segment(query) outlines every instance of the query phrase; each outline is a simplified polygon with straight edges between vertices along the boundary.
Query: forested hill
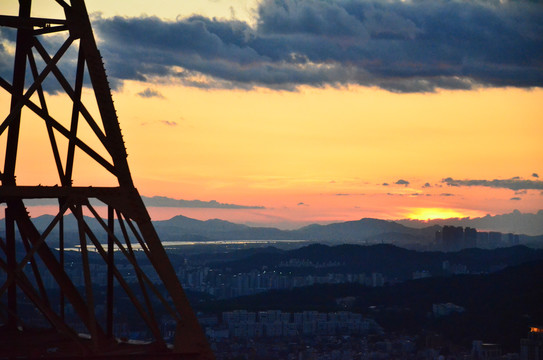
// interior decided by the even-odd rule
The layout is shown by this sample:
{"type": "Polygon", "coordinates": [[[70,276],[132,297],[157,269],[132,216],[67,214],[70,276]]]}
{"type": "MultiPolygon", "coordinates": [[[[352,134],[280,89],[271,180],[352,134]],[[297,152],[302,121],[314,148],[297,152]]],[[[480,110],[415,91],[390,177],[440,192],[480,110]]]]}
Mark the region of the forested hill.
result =
{"type": "Polygon", "coordinates": [[[424,252],[409,250],[392,245],[382,244],[368,246],[347,244],[334,246],[319,244],[314,244],[294,250],[261,252],[233,261],[212,263],[213,267],[229,267],[235,272],[245,272],[263,269],[304,273],[325,273],[332,272],[355,273],[371,273],[378,272],[390,277],[402,280],[409,279],[414,271],[427,271],[433,275],[447,275],[446,267],[448,262],[449,268],[457,269],[461,268],[470,273],[486,273],[531,261],[543,259],[543,250],[519,246],[489,250],[472,248],[456,252],[424,252]]]}

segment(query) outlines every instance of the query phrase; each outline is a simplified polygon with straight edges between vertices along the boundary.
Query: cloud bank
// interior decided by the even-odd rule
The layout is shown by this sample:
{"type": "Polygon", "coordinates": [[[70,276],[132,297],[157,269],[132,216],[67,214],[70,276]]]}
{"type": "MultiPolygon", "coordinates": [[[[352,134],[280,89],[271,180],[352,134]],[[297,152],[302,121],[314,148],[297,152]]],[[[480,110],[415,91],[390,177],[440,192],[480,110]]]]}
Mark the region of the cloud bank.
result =
{"type": "MultiPolygon", "coordinates": [[[[482,86],[527,88],[543,86],[543,8],[541,1],[475,0],[469,2],[454,0],[328,0],[262,0],[255,11],[254,25],[240,20],[209,18],[196,15],[171,21],[145,16],[134,18],[93,16],[92,22],[99,40],[99,44],[113,88],[127,79],[146,81],[178,81],[186,85],[205,88],[264,88],[294,90],[303,85],[316,87],[360,85],[377,87],[395,92],[430,92],[439,89],[469,89],[482,86]]],[[[10,67],[12,58],[0,41],[0,71],[3,77],[10,67]]],[[[58,43],[52,36],[43,41],[58,43]]],[[[0,34],[3,38],[10,30],[4,30],[0,34]]]]}
{"type": "MultiPolygon", "coordinates": [[[[176,199],[160,196],[149,197],[141,196],[142,199],[145,205],[151,207],[165,207],[188,208],[204,208],[227,209],[265,209],[265,206],[249,206],[225,203],[221,203],[214,200],[209,201],[176,199]]],[[[29,206],[58,205],[58,201],[51,199],[29,199],[25,201],[25,205],[29,206]]],[[[94,206],[103,206],[104,204],[97,200],[91,199],[90,203],[94,206]]]]}
{"type": "Polygon", "coordinates": [[[356,85],[373,86],[396,92],[425,92],[439,89],[468,89],[478,86],[539,87],[543,85],[543,7],[539,1],[514,1],[476,0],[468,2],[441,0],[376,1],[372,0],[264,0],[257,7],[254,27],[242,21],[193,16],[170,22],[154,17],[124,18],[95,18],[93,22],[100,39],[100,47],[111,75],[120,79],[148,80],[154,77],[175,78],[188,85],[203,87],[251,88],[256,86],[277,89],[294,89],[302,85],[319,87],[356,85]]]}
{"type": "Polygon", "coordinates": [[[533,180],[527,180],[521,179],[517,177],[509,179],[505,179],[483,180],[471,180],[467,179],[463,180],[456,180],[449,177],[442,180],[442,182],[447,184],[449,186],[479,186],[495,188],[501,188],[508,189],[516,191],[523,190],[543,190],[543,181],[533,180]]]}
{"type": "Polygon", "coordinates": [[[157,207],[169,207],[192,208],[209,208],[232,209],[264,209],[264,206],[247,206],[234,204],[222,203],[218,202],[214,200],[209,201],[173,199],[171,198],[159,196],[150,197],[142,196],[142,199],[146,206],[157,207]]]}

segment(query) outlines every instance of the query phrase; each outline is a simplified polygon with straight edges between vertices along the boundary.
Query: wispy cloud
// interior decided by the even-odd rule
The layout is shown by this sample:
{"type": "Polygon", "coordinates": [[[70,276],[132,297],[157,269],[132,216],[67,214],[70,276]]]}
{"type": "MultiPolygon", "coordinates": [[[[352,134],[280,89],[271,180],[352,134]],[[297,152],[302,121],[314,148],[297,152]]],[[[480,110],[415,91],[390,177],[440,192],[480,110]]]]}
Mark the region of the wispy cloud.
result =
{"type": "Polygon", "coordinates": [[[472,179],[456,180],[450,177],[442,180],[442,182],[447,184],[449,186],[479,186],[495,188],[501,188],[508,189],[516,191],[523,190],[538,190],[543,189],[543,181],[535,180],[527,180],[516,177],[509,179],[480,180],[470,180],[472,179]]]}
{"type": "Polygon", "coordinates": [[[141,126],[156,125],[160,125],[171,126],[173,127],[178,126],[178,123],[174,121],[164,120],[158,120],[154,121],[147,121],[140,123],[141,126]]]}
{"type": "Polygon", "coordinates": [[[137,93],[138,96],[145,98],[154,98],[152,97],[159,98],[164,98],[164,96],[159,92],[150,88],[147,88],[141,92],[137,93]]]}
{"type": "Polygon", "coordinates": [[[364,193],[337,193],[332,195],[340,197],[357,196],[363,196],[366,194],[364,193]]]}
{"type": "Polygon", "coordinates": [[[163,121],[160,121],[161,124],[169,126],[177,126],[178,124],[177,122],[173,121],[161,120],[163,121]]]}

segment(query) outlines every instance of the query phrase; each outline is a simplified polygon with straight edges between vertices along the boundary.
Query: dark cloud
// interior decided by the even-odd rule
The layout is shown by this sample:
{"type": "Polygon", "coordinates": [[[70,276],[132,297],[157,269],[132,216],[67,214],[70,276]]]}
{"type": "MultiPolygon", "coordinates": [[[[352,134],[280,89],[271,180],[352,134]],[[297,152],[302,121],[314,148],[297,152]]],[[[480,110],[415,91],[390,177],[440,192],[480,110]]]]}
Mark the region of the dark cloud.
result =
{"type": "Polygon", "coordinates": [[[407,186],[411,183],[410,182],[403,179],[401,179],[395,182],[395,184],[399,185],[403,185],[407,186]]]}
{"type": "Polygon", "coordinates": [[[142,196],[142,200],[143,200],[146,206],[159,207],[170,207],[193,208],[210,208],[233,209],[265,209],[261,206],[248,206],[224,203],[221,203],[214,200],[209,201],[193,200],[188,200],[174,199],[166,197],[158,196],[150,197],[142,196]]]}
{"type": "MultiPolygon", "coordinates": [[[[13,78],[14,56],[14,52],[16,37],[16,29],[0,27],[0,76],[11,84],[13,78]],[[8,46],[13,48],[12,51],[8,51],[8,46]]],[[[59,63],[56,64],[68,82],[73,87],[75,80],[78,51],[77,46],[73,46],[73,41],[71,46],[67,49],[59,63]]],[[[52,35],[50,36],[37,36],[38,40],[52,58],[58,52],[67,39],[67,37],[62,35],[52,35]]],[[[52,94],[62,93],[65,91],[57,79],[50,72],[41,85],[45,91],[52,94]]],[[[122,89],[122,80],[114,76],[108,76],[109,87],[114,91],[122,89]]],[[[41,73],[46,65],[40,54],[34,48],[33,53],[39,73],[41,73]]],[[[32,73],[27,66],[25,81],[27,87],[35,81],[32,73]]],[[[91,86],[91,81],[89,76],[85,73],[83,85],[87,86],[91,86]]]]}
{"type": "Polygon", "coordinates": [[[518,201],[522,199],[519,197],[513,197],[509,199],[511,200],[518,201]]]}
{"type": "Polygon", "coordinates": [[[95,18],[93,22],[100,39],[100,47],[111,75],[120,79],[144,80],[156,76],[175,77],[186,84],[203,87],[229,87],[246,88],[261,86],[277,89],[294,89],[299,85],[322,86],[340,86],[354,84],[380,87],[394,92],[418,92],[433,91],[437,88],[450,89],[467,89],[477,86],[505,86],[530,87],[543,85],[543,7],[538,2],[480,0],[461,2],[442,0],[399,1],[343,0],[328,1],[310,0],[264,0],[257,6],[255,26],[239,21],[192,16],[171,22],[152,17],[126,18],[95,18]],[[207,76],[205,80],[197,80],[200,75],[207,76]]]}
{"type": "Polygon", "coordinates": [[[455,194],[447,193],[441,193],[440,196],[448,197],[455,196],[455,194]]]}
{"type": "Polygon", "coordinates": [[[497,179],[491,180],[456,180],[449,177],[441,181],[449,186],[481,186],[495,188],[501,188],[508,189],[516,191],[523,190],[528,190],[543,189],[543,181],[533,180],[524,180],[517,177],[509,179],[505,179],[501,180],[497,179]]]}
{"type": "Polygon", "coordinates": [[[159,92],[150,88],[147,88],[141,92],[137,93],[138,96],[145,98],[150,98],[154,97],[159,98],[164,98],[164,96],[159,92]]]}
{"type": "Polygon", "coordinates": [[[389,186],[389,184],[385,182],[386,183],[381,184],[384,186],[389,186]]]}
{"type": "MultiPolygon", "coordinates": [[[[192,16],[171,21],[145,16],[133,18],[94,16],[92,20],[113,90],[119,87],[122,80],[129,79],[144,81],[162,77],[167,80],[175,79],[187,85],[203,88],[236,88],[249,89],[256,86],[278,89],[294,90],[299,86],[347,86],[353,84],[378,87],[395,92],[429,92],[438,89],[469,89],[480,86],[543,87],[543,7],[539,1],[520,0],[516,1],[479,0],[465,2],[442,0],[389,1],[367,0],[262,0],[256,9],[254,26],[242,21],[192,16]]],[[[11,71],[11,56],[0,45],[0,74],[7,79],[6,72],[11,71]]],[[[59,41],[57,35],[42,38],[49,45],[59,41]]],[[[73,67],[74,61],[63,61],[62,66],[73,67]]],[[[7,30],[3,30],[0,36],[13,35],[7,30]]]]}
{"type": "Polygon", "coordinates": [[[537,173],[533,173],[532,176],[532,177],[539,178],[539,175],[537,173]]]}
{"type": "Polygon", "coordinates": [[[423,186],[423,188],[428,188],[432,187],[430,183],[426,182],[423,186]]]}
{"type": "Polygon", "coordinates": [[[299,206],[309,206],[303,202],[300,202],[296,205],[299,206]]]}
{"type": "Polygon", "coordinates": [[[16,37],[16,31],[11,28],[0,27],[0,76],[6,80],[8,80],[11,82],[13,76],[12,69],[14,61],[14,57],[12,52],[8,51],[7,45],[14,42],[16,37]]]}

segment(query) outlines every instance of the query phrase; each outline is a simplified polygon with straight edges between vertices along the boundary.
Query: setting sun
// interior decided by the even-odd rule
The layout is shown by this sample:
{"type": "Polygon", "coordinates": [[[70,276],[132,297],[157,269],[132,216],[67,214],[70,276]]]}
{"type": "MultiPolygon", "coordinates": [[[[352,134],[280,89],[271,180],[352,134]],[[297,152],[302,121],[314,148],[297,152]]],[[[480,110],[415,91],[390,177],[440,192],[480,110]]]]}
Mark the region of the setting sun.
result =
{"type": "Polygon", "coordinates": [[[416,209],[411,209],[409,213],[407,214],[407,218],[414,220],[432,220],[437,219],[458,218],[462,218],[474,216],[479,216],[484,215],[479,212],[469,211],[461,209],[435,208],[418,208],[416,209]]]}

